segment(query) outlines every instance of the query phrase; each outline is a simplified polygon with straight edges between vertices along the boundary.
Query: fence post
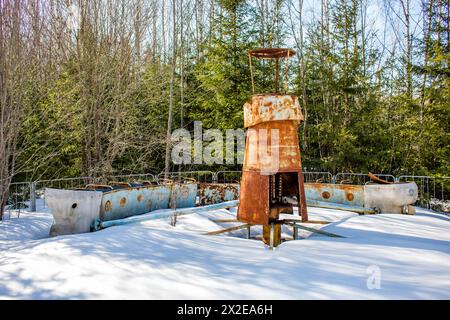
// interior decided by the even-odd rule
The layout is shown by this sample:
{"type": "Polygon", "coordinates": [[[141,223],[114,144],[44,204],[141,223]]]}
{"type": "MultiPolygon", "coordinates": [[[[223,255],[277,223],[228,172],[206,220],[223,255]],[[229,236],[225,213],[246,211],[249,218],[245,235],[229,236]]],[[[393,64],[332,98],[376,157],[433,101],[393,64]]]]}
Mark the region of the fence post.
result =
{"type": "Polygon", "coordinates": [[[36,212],[36,184],[35,182],[31,182],[30,185],[30,211],[32,212],[36,212]]]}
{"type": "Polygon", "coordinates": [[[218,183],[218,172],[213,172],[213,183],[218,183]]]}
{"type": "Polygon", "coordinates": [[[336,175],[332,175],[331,178],[331,182],[332,184],[336,184],[336,175]]]}

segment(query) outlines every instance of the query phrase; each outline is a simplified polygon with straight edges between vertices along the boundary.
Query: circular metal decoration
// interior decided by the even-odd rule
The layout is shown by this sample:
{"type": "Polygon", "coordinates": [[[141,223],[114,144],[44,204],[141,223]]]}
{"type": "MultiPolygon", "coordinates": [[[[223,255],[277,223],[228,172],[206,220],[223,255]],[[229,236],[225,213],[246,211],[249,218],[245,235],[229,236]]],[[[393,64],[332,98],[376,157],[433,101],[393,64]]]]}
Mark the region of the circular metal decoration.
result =
{"type": "Polygon", "coordinates": [[[328,191],[324,191],[323,193],[322,191],[322,197],[325,199],[329,199],[331,195],[330,194],[328,191]]]}
{"type": "Polygon", "coordinates": [[[346,199],[349,201],[353,201],[354,197],[355,196],[351,193],[347,193],[346,195],[346,199]]]}
{"type": "Polygon", "coordinates": [[[140,202],[144,199],[144,195],[143,194],[139,194],[137,198],[137,201],[140,202]]]}
{"type": "Polygon", "coordinates": [[[189,194],[189,191],[187,187],[183,187],[181,194],[182,197],[184,198],[188,198],[189,194]]]}
{"type": "Polygon", "coordinates": [[[122,197],[120,200],[120,207],[124,207],[127,201],[125,197],[122,197]]]}
{"type": "Polygon", "coordinates": [[[112,207],[111,201],[109,199],[107,202],[106,200],[105,207],[106,208],[104,208],[106,212],[111,211],[112,207]]]}

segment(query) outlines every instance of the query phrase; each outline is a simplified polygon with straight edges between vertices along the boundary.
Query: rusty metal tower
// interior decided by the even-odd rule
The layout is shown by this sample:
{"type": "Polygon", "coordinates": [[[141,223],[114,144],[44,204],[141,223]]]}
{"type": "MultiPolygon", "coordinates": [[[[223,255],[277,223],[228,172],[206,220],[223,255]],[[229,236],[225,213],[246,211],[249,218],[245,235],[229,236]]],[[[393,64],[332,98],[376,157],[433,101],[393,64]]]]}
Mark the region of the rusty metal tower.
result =
{"type": "Polygon", "coordinates": [[[308,220],[297,128],[304,120],[297,96],[287,94],[288,86],[288,59],[296,54],[293,50],[284,48],[266,48],[249,51],[249,55],[253,93],[251,101],[244,104],[244,124],[247,131],[246,143],[240,193],[240,199],[237,216],[238,220],[250,224],[263,225],[263,241],[273,247],[281,243],[281,226],[282,222],[279,218],[280,213],[293,213],[293,206],[298,206],[300,215],[303,222],[308,220]],[[275,93],[255,94],[255,86],[253,73],[252,58],[267,59],[274,59],[276,68],[275,83],[275,93]],[[280,59],[285,59],[285,71],[284,92],[279,92],[279,65],[280,59]]]}

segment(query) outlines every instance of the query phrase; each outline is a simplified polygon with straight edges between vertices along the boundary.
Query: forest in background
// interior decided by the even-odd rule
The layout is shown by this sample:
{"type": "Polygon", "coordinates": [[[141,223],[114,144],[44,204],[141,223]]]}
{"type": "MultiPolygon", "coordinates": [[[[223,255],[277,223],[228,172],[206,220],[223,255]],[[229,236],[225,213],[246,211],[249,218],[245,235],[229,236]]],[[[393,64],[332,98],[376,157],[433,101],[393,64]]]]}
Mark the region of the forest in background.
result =
{"type": "MultiPolygon", "coordinates": [[[[298,96],[306,120],[299,130],[303,166],[307,171],[366,172],[405,174],[448,175],[450,153],[449,0],[319,0],[315,1],[291,0],[41,0],[0,0],[0,195],[4,195],[10,182],[119,173],[159,172],[180,169],[166,160],[170,146],[167,142],[168,133],[178,128],[193,130],[193,121],[203,121],[203,128],[234,129],[243,127],[243,105],[252,95],[247,50],[262,47],[291,47],[298,53],[290,62],[290,92],[298,96]]],[[[273,91],[273,67],[267,61],[255,64],[257,92],[273,91]]],[[[240,170],[240,165],[184,165],[181,170],[240,170]]]]}

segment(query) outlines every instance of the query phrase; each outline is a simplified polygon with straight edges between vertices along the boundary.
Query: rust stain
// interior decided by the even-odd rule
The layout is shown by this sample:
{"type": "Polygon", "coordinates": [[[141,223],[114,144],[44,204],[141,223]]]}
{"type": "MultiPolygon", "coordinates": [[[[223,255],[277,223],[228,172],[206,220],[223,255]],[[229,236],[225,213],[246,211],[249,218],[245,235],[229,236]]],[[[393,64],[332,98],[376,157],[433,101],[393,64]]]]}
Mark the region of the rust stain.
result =
{"type": "Polygon", "coordinates": [[[238,220],[247,222],[253,224],[268,224],[269,218],[269,200],[268,196],[269,190],[269,181],[268,176],[263,176],[254,171],[243,171],[241,182],[240,203],[238,209],[237,216],[238,220]]]}
{"type": "Polygon", "coordinates": [[[105,208],[104,208],[106,212],[107,212],[111,211],[112,207],[111,201],[107,200],[109,201],[106,201],[105,206],[105,208]]]}
{"type": "Polygon", "coordinates": [[[200,205],[205,205],[212,204],[225,201],[229,201],[233,200],[238,199],[239,195],[239,185],[235,183],[199,183],[198,188],[198,192],[200,205]]]}
{"type": "Polygon", "coordinates": [[[330,202],[358,206],[364,206],[364,186],[358,185],[326,184],[328,183],[305,183],[305,189],[306,193],[310,200],[314,200],[330,202]],[[327,193],[328,197],[324,197],[324,193],[327,193]]]}
{"type": "Polygon", "coordinates": [[[325,199],[329,199],[330,197],[330,193],[328,191],[324,191],[323,193],[322,191],[322,197],[325,199]]]}
{"type": "Polygon", "coordinates": [[[107,189],[112,189],[110,190],[114,189],[109,185],[99,184],[89,184],[87,185],[86,185],[84,189],[91,190],[95,190],[102,189],[100,190],[107,189]]]}
{"type": "MultiPolygon", "coordinates": [[[[347,191],[350,192],[359,192],[363,191],[363,186],[355,185],[340,184],[338,185],[333,185],[334,188],[338,188],[341,190],[347,191]]],[[[309,188],[313,188],[319,190],[319,191],[325,188],[329,187],[329,184],[324,183],[310,182],[312,183],[307,183],[307,184],[309,188]]]]}
{"type": "Polygon", "coordinates": [[[297,133],[298,125],[289,120],[268,122],[259,123],[251,128],[255,131],[247,136],[245,150],[245,155],[244,159],[243,170],[251,170],[260,171],[272,166],[273,166],[272,156],[276,156],[277,155],[271,152],[271,148],[278,148],[278,152],[279,172],[287,172],[298,171],[301,167],[299,144],[297,133]],[[279,140],[278,145],[272,140],[272,130],[278,133],[279,140]],[[267,142],[260,139],[260,131],[262,130],[266,132],[267,142]],[[267,152],[260,155],[258,150],[262,147],[264,148],[266,144],[268,145],[267,152]]]}
{"type": "Polygon", "coordinates": [[[131,188],[131,184],[130,183],[122,182],[118,182],[112,181],[114,182],[109,182],[110,187],[111,186],[114,186],[126,188],[131,188]]]}
{"type": "Polygon", "coordinates": [[[385,184],[393,184],[393,182],[390,182],[382,179],[378,177],[370,172],[369,171],[368,175],[372,182],[373,181],[374,183],[385,184]]]}
{"type": "MultiPolygon", "coordinates": [[[[281,224],[277,223],[275,224],[274,225],[274,238],[273,236],[274,241],[273,245],[276,247],[277,246],[280,244],[281,244],[281,224]]],[[[263,228],[263,242],[267,245],[271,244],[270,243],[270,235],[271,229],[270,231],[270,226],[266,225],[264,225],[263,228]]]]}
{"type": "Polygon", "coordinates": [[[120,203],[120,207],[124,207],[126,205],[127,199],[124,197],[123,196],[120,200],[119,205],[120,203]]]}
{"type": "Polygon", "coordinates": [[[145,186],[150,186],[154,185],[154,186],[158,185],[158,183],[154,181],[142,181],[141,183],[145,186]]]}
{"type": "Polygon", "coordinates": [[[181,191],[181,197],[186,199],[189,195],[189,190],[185,187],[183,187],[181,191]]]}
{"type": "Polygon", "coordinates": [[[290,120],[300,124],[304,119],[298,100],[297,96],[276,94],[275,95],[269,94],[263,95],[259,94],[257,95],[253,95],[251,103],[244,103],[244,124],[245,128],[251,127],[263,122],[290,120]]]}
{"type": "Polygon", "coordinates": [[[284,197],[288,197],[291,201],[297,201],[303,221],[307,221],[306,199],[304,190],[300,151],[297,131],[299,125],[303,120],[297,96],[274,94],[265,95],[253,95],[251,103],[244,104],[245,127],[251,129],[247,135],[240,194],[240,204],[238,210],[238,220],[249,223],[267,225],[272,220],[276,220],[282,210],[286,211],[286,207],[282,202],[284,197]],[[273,189],[279,193],[278,197],[268,193],[273,189]],[[278,137],[278,141],[272,141],[272,132],[274,137],[278,137]],[[273,179],[277,180],[273,185],[273,179]],[[276,155],[273,150],[278,151],[276,155]]]}
{"type": "Polygon", "coordinates": [[[139,194],[137,198],[138,203],[139,202],[143,201],[144,197],[144,195],[143,194],[139,194]]]}

